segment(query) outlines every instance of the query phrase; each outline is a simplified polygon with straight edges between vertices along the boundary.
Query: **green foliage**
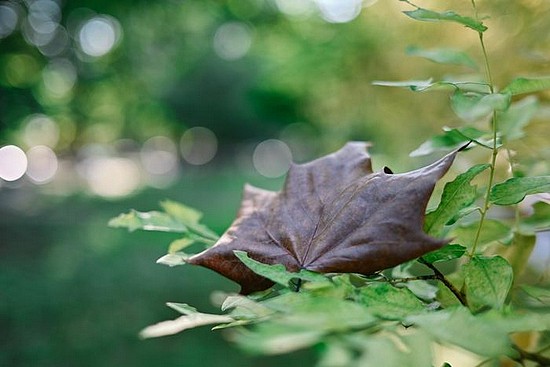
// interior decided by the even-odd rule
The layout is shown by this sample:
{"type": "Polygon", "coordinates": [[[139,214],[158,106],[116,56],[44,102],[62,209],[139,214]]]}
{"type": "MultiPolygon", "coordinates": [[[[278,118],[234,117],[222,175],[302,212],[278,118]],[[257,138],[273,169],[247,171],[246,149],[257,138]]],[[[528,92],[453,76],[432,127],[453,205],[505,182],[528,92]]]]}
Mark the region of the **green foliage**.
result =
{"type": "Polygon", "coordinates": [[[471,92],[464,92],[458,89],[451,97],[451,105],[455,113],[462,119],[467,122],[473,122],[491,114],[495,111],[504,111],[509,107],[511,100],[511,95],[498,93],[486,94],[471,92]]]}
{"type": "Polygon", "coordinates": [[[518,203],[524,199],[526,195],[550,192],[550,176],[540,176],[538,177],[519,177],[511,178],[503,183],[497,184],[491,188],[490,199],[492,203],[499,205],[510,205],[518,203]]]}
{"type": "Polygon", "coordinates": [[[445,225],[458,215],[460,211],[473,204],[477,197],[477,188],[469,183],[480,173],[489,168],[489,164],[481,164],[472,167],[466,172],[459,175],[452,181],[446,184],[443,191],[440,203],[436,209],[426,215],[424,228],[427,233],[436,236],[441,236],[443,232],[445,225]]]}
{"type": "MultiPolygon", "coordinates": [[[[544,351],[537,353],[526,352],[513,339],[514,333],[547,331],[550,327],[550,316],[533,311],[517,300],[521,295],[537,302],[537,307],[548,307],[550,297],[547,287],[522,284],[527,261],[533,249],[536,231],[550,228],[549,205],[542,202],[533,204],[533,214],[527,215],[516,206],[528,195],[550,192],[550,176],[523,175],[494,184],[516,168],[509,143],[524,138],[524,129],[542,105],[534,96],[518,100],[512,96],[538,92],[550,88],[549,77],[533,79],[517,78],[499,92],[493,81],[483,34],[487,29],[477,14],[476,3],[472,1],[474,17],[463,16],[453,11],[440,12],[421,8],[405,0],[416,9],[403,12],[414,20],[458,23],[478,33],[482,60],[486,67],[485,81],[417,80],[390,82],[378,81],[375,85],[407,88],[413,91],[450,91],[451,108],[465,124],[445,130],[444,134],[431,138],[413,153],[420,155],[451,149],[469,142],[481,148],[476,153],[483,156],[480,163],[467,161],[465,170],[444,186],[438,206],[425,216],[424,231],[430,236],[452,238],[452,243],[390,270],[366,275],[319,274],[306,270],[290,272],[281,264],[269,265],[253,259],[244,251],[234,251],[236,258],[224,265],[234,268],[243,264],[256,275],[273,282],[275,287],[247,296],[230,294],[222,305],[220,314],[203,314],[186,305],[170,304],[172,308],[184,314],[177,319],[153,325],[142,332],[143,337],[166,335],[195,326],[215,324],[215,328],[232,329],[230,340],[252,353],[279,354],[316,346],[323,351],[318,366],[432,366],[432,344],[451,345],[475,354],[485,363],[507,360],[522,364],[530,360],[542,365],[550,364],[542,343],[536,347],[544,351]],[[512,215],[496,217],[492,210],[493,205],[503,206],[512,215]],[[501,170],[496,160],[506,150],[509,166],[501,170]]],[[[197,236],[205,242],[215,239],[211,231],[199,224],[200,215],[191,209],[172,204],[163,206],[164,212],[141,213],[131,212],[112,221],[113,226],[183,232],[187,237],[171,245],[169,253],[162,262],[172,265],[185,264],[187,255],[181,252],[197,236]]],[[[408,54],[445,64],[457,64],[474,68],[476,64],[463,52],[446,48],[427,50],[408,48],[408,54]]],[[[259,190],[249,193],[249,202],[264,196],[271,200],[273,195],[259,190]]],[[[397,220],[390,215],[386,220],[397,220]]]]}
{"type": "Polygon", "coordinates": [[[513,273],[512,268],[508,262],[503,258],[498,256],[489,258],[485,257],[475,256],[463,268],[465,280],[466,293],[469,305],[474,310],[478,310],[487,307],[495,309],[501,309],[504,305],[513,281],[513,273]]]}
{"type": "Polygon", "coordinates": [[[438,12],[422,8],[417,7],[417,9],[410,11],[404,11],[403,13],[412,18],[418,20],[422,21],[437,22],[441,21],[454,22],[461,24],[476,31],[480,32],[484,32],[487,28],[483,23],[472,18],[468,17],[462,16],[453,11],[438,12]]]}
{"type": "Polygon", "coordinates": [[[530,93],[538,92],[546,89],[550,89],[550,77],[532,78],[522,78],[524,77],[515,79],[501,91],[504,93],[509,93],[515,95],[530,93]]]}
{"type": "Polygon", "coordinates": [[[286,271],[285,266],[281,264],[273,265],[267,265],[249,258],[245,251],[234,251],[235,256],[241,260],[246,266],[257,274],[285,287],[288,287],[292,281],[297,279],[314,282],[328,282],[327,278],[321,274],[303,269],[296,273],[286,271]]]}
{"type": "Polygon", "coordinates": [[[473,69],[477,69],[478,67],[474,60],[466,53],[462,51],[456,49],[446,48],[428,49],[424,49],[414,46],[410,46],[406,48],[406,52],[408,55],[422,57],[429,60],[437,63],[446,64],[452,64],[466,66],[473,69]]]}

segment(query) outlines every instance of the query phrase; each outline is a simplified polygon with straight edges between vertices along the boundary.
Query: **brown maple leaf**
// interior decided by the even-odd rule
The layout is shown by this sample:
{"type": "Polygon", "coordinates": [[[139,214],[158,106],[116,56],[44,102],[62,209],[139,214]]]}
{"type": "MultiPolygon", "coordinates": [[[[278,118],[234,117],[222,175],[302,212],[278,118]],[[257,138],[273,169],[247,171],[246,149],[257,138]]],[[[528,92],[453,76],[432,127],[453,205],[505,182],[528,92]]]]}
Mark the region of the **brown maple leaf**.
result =
{"type": "Polygon", "coordinates": [[[388,169],[373,173],[370,158],[367,152],[368,143],[350,142],[338,151],[308,163],[291,165],[283,189],[279,192],[272,192],[246,185],[241,207],[234,222],[213,247],[189,258],[186,262],[210,268],[241,285],[241,293],[245,294],[270,288],[272,282],[252,272],[234,255],[233,250],[247,251],[249,257],[266,264],[282,264],[290,271],[295,272],[303,269],[323,273],[352,273],[369,274],[409,261],[446,244],[448,240],[432,238],[423,231],[423,224],[426,207],[437,180],[445,174],[455,158],[457,151],[451,153],[431,165],[404,174],[394,174],[388,169]]]}

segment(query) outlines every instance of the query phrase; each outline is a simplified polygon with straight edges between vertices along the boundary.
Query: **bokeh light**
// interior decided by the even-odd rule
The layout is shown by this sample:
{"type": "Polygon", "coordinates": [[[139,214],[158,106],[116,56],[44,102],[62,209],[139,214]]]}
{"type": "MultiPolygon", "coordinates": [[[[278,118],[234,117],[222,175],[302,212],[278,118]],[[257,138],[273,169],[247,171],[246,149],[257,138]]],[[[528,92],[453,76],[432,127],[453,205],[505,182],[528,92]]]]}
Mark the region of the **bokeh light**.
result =
{"type": "Polygon", "coordinates": [[[15,7],[15,5],[8,2],[0,4],[0,39],[9,36],[16,28],[18,23],[19,17],[18,12],[15,7]]]}
{"type": "Polygon", "coordinates": [[[31,147],[38,145],[44,145],[50,147],[55,147],[59,140],[60,133],[58,125],[54,120],[43,114],[35,114],[28,117],[25,126],[23,137],[26,144],[31,147]]]}
{"type": "Polygon", "coordinates": [[[147,172],[156,175],[163,175],[172,172],[177,169],[178,161],[178,153],[176,145],[169,138],[162,136],[156,136],[149,139],[144,143],[140,153],[142,163],[147,172]]]}
{"type": "Polygon", "coordinates": [[[292,154],[287,144],[282,141],[275,139],[269,139],[258,144],[254,150],[253,155],[253,164],[255,169],[262,175],[269,178],[275,178],[284,175],[288,170],[292,161],[292,154]]]}
{"type": "Polygon", "coordinates": [[[112,157],[92,157],[86,160],[82,171],[90,189],[94,193],[100,196],[108,198],[115,198],[129,195],[139,188],[141,181],[141,175],[138,165],[132,160],[128,158],[112,157]]]}
{"type": "Polygon", "coordinates": [[[28,161],[24,151],[20,148],[14,145],[8,145],[0,148],[0,179],[7,181],[15,181],[22,177],[25,173],[27,169],[28,161]]]}
{"type": "Polygon", "coordinates": [[[26,174],[34,184],[44,184],[50,182],[54,177],[58,169],[58,160],[56,155],[52,149],[46,146],[40,145],[31,148],[27,153],[28,165],[26,174]]]}
{"type": "Polygon", "coordinates": [[[213,42],[213,46],[216,53],[220,58],[231,61],[239,59],[245,56],[249,50],[252,44],[252,36],[250,28],[246,24],[238,22],[229,22],[221,25],[217,30],[214,36],[213,42]]]}
{"type": "Polygon", "coordinates": [[[187,162],[193,165],[203,165],[211,161],[217,153],[218,143],[216,136],[210,129],[203,127],[194,127],[185,131],[185,132],[182,136],[180,143],[180,149],[182,156],[185,160],[187,162]]]}
{"type": "Polygon", "coordinates": [[[78,41],[83,52],[89,56],[96,57],[100,57],[105,55],[111,51],[117,43],[120,37],[121,28],[117,20],[108,16],[96,16],[84,23],[81,27],[78,34],[78,41]]]}
{"type": "Polygon", "coordinates": [[[278,9],[283,13],[288,16],[295,17],[305,17],[313,13],[315,9],[315,5],[312,0],[303,0],[299,1],[293,0],[275,0],[278,9]]]}
{"type": "Polygon", "coordinates": [[[319,9],[324,20],[333,23],[345,23],[351,21],[357,17],[360,13],[363,5],[361,0],[316,0],[319,9]]]}
{"type": "Polygon", "coordinates": [[[67,97],[76,83],[77,79],[77,74],[75,66],[67,59],[54,59],[43,69],[42,74],[43,81],[45,88],[51,97],[58,99],[61,99],[67,97]]]}

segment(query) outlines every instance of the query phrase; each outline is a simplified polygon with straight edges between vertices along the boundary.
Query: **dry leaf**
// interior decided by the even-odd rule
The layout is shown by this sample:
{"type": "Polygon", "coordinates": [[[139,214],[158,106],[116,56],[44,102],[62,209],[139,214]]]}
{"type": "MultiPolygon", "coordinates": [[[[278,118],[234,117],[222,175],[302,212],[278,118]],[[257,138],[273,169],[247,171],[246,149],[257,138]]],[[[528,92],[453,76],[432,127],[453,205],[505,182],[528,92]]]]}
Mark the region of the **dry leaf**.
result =
{"type": "Polygon", "coordinates": [[[245,294],[266,289],[272,285],[270,281],[254,273],[235,257],[233,250],[246,251],[251,258],[266,264],[283,264],[290,271],[295,272],[303,269],[323,273],[355,273],[368,274],[397,265],[439,248],[449,241],[429,237],[423,230],[424,213],[429,199],[436,183],[446,172],[455,158],[457,151],[451,153],[431,165],[404,174],[394,174],[388,169],[373,174],[366,143],[350,142],[338,151],[306,164],[295,164],[290,169],[283,189],[279,192],[272,192],[246,185],[241,207],[234,222],[214,246],[189,258],[186,262],[207,267],[240,284],[241,293],[245,294]]]}

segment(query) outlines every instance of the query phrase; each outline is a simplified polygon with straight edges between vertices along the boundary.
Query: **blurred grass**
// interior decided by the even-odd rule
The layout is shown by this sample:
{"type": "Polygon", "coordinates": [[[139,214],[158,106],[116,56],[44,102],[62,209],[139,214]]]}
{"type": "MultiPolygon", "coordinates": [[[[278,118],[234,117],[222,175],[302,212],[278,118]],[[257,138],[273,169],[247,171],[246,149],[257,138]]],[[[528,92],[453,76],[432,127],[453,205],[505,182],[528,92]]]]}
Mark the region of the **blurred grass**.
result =
{"type": "Polygon", "coordinates": [[[179,316],[163,304],[169,301],[186,302],[208,312],[220,312],[209,301],[214,290],[237,291],[239,287],[209,270],[191,267],[169,268],[155,263],[156,259],[165,254],[168,243],[178,235],[152,232],[128,232],[106,227],[110,218],[131,208],[142,210],[156,209],[159,201],[168,198],[192,204],[206,213],[205,222],[220,232],[229,224],[237,208],[244,177],[229,169],[189,175],[167,190],[147,190],[129,199],[113,202],[80,195],[58,199],[23,190],[3,190],[0,194],[0,232],[2,239],[0,250],[0,320],[2,331],[0,338],[0,366],[159,366],[175,365],[196,366],[300,366],[311,351],[286,356],[254,358],[238,350],[225,341],[220,332],[212,332],[206,327],[165,338],[143,341],[138,339],[138,331],[149,324],[179,316]]]}

